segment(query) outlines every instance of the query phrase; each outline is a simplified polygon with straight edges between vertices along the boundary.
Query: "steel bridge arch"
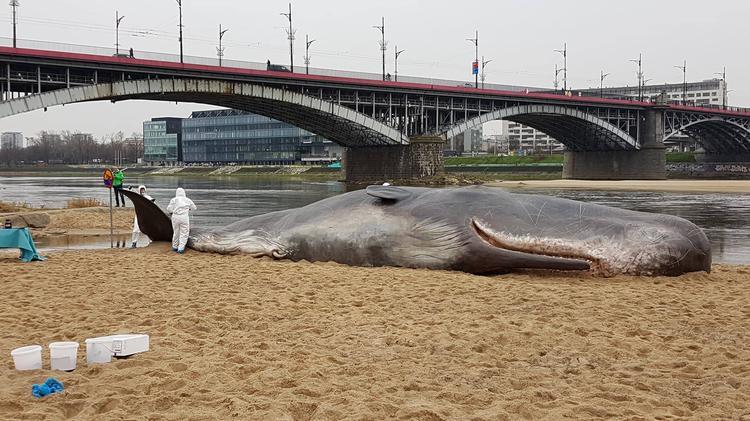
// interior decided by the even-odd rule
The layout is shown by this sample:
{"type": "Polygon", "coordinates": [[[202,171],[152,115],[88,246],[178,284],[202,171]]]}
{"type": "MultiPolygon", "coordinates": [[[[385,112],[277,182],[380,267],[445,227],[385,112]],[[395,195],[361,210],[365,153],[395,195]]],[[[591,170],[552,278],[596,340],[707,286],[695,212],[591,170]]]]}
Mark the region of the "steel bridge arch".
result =
{"type": "Polygon", "coordinates": [[[684,116],[671,121],[667,120],[668,132],[663,139],[665,142],[675,135],[681,132],[686,134],[701,144],[704,149],[709,152],[719,152],[723,153],[740,152],[745,153],[750,152],[750,122],[744,119],[740,120],[733,118],[710,116],[696,115],[694,116],[684,116]]]}
{"type": "Polygon", "coordinates": [[[605,145],[596,145],[579,138],[580,133],[585,133],[609,144],[609,149],[640,150],[640,142],[627,132],[600,118],[576,108],[556,105],[530,105],[517,105],[492,111],[462,122],[455,125],[441,135],[446,141],[468,130],[493,120],[506,119],[537,129],[565,144],[568,149],[575,150],[591,149],[592,146],[601,148],[605,145]]]}
{"type": "Polygon", "coordinates": [[[118,101],[136,99],[175,102],[191,102],[207,104],[248,111],[286,122],[340,144],[349,147],[381,145],[404,145],[409,143],[408,138],[398,130],[359,112],[337,104],[297,92],[253,83],[234,82],[194,79],[147,79],[141,80],[124,81],[66,88],[12,99],[0,103],[0,118],[60,105],[103,100],[118,101]]]}

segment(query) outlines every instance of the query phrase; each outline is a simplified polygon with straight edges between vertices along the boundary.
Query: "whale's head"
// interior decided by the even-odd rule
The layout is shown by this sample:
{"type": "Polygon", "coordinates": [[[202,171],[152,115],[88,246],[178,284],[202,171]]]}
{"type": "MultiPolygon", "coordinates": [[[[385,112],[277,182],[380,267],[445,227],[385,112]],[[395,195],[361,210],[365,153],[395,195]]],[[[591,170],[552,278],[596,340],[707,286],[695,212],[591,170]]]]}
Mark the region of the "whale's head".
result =
{"type": "Polygon", "coordinates": [[[461,257],[458,261],[458,269],[476,272],[498,272],[523,268],[537,268],[567,270],[588,270],[599,276],[612,276],[618,274],[649,275],[674,275],[694,271],[710,271],[711,253],[709,241],[699,227],[684,219],[675,216],[638,212],[539,195],[512,194],[502,189],[477,186],[451,189],[420,189],[373,186],[367,189],[367,193],[393,206],[393,213],[409,212],[415,221],[432,221],[437,223],[419,225],[419,229],[456,227],[446,235],[455,237],[455,244],[461,247],[461,257]]]}

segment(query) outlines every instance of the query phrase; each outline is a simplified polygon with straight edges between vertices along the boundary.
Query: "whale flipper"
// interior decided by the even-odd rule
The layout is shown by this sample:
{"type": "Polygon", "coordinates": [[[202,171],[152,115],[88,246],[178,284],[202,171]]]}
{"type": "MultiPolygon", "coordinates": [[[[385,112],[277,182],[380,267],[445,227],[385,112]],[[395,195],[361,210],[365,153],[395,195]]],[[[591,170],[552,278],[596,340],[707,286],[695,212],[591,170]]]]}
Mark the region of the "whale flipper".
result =
{"type": "Polygon", "coordinates": [[[172,241],[173,232],[171,221],[168,215],[163,211],[154,203],[143,196],[135,192],[127,190],[123,190],[123,194],[129,198],[134,205],[140,231],[145,234],[153,241],[172,241]]]}

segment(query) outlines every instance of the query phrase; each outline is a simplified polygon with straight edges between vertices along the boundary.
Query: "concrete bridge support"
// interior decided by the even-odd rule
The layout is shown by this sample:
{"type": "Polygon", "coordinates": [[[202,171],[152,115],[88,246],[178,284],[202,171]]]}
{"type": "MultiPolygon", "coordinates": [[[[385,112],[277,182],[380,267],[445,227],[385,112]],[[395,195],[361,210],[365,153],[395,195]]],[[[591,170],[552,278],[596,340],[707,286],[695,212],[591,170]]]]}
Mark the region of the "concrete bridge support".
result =
{"type": "Polygon", "coordinates": [[[343,164],[346,181],[358,183],[383,182],[394,180],[404,180],[421,179],[438,175],[444,174],[444,160],[443,153],[445,141],[438,137],[416,137],[411,139],[409,145],[391,146],[374,146],[347,148],[343,156],[343,164]]]}
{"type": "Polygon", "coordinates": [[[632,179],[666,179],[666,156],[665,147],[663,143],[664,133],[663,111],[659,109],[650,109],[642,111],[639,123],[639,132],[640,150],[600,151],[566,151],[564,157],[563,178],[572,179],[605,180],[632,179]]]}

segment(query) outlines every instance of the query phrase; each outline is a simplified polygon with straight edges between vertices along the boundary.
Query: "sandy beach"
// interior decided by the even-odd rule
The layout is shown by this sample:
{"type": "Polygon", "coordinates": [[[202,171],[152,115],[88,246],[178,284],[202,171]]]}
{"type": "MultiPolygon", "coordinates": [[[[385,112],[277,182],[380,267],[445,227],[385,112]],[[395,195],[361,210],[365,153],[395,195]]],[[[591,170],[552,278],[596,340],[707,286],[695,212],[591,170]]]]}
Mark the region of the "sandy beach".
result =
{"type": "Polygon", "coordinates": [[[750,180],[630,180],[581,180],[560,179],[556,180],[535,180],[513,181],[497,181],[485,183],[486,186],[510,188],[532,188],[536,189],[551,188],[606,190],[635,191],[659,191],[682,192],[713,192],[736,193],[750,193],[750,180]]]}
{"type": "Polygon", "coordinates": [[[73,251],[50,254],[48,261],[23,264],[7,253],[0,256],[1,318],[0,411],[1,419],[231,419],[479,419],[750,419],[750,267],[715,265],[711,274],[695,273],[673,278],[618,277],[602,280],[576,274],[530,273],[485,277],[450,272],[388,268],[354,268],[331,263],[315,264],[187,252],[183,257],[172,253],[165,243],[134,250],[73,251]],[[43,371],[15,372],[9,351],[18,346],[84,338],[127,331],[151,334],[151,351],[104,365],[86,366],[84,348],[79,352],[78,369],[71,373],[50,371],[46,350],[43,371]],[[38,400],[31,396],[30,387],[52,375],[65,383],[65,393],[38,400]]]}

